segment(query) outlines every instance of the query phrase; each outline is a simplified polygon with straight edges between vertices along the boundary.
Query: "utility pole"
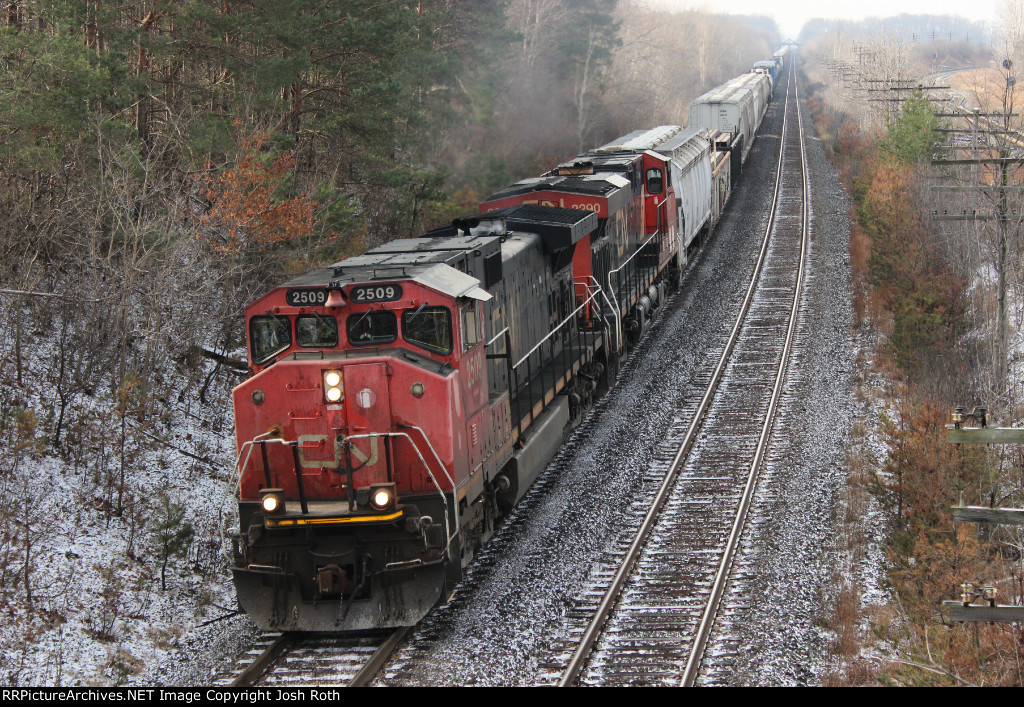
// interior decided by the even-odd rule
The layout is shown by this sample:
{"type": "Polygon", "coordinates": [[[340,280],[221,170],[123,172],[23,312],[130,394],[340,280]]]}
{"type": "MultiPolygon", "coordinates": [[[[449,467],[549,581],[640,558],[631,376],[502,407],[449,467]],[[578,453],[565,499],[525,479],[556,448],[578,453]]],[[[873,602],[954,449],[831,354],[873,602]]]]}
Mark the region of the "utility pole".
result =
{"type": "MultiPolygon", "coordinates": [[[[992,585],[979,587],[970,582],[960,584],[960,599],[943,601],[943,606],[949,609],[951,620],[961,622],[1024,622],[1024,606],[1014,605],[1000,605],[996,603],[997,589],[992,585]],[[979,605],[974,602],[980,599],[985,603],[979,605]]],[[[1024,444],[1024,428],[991,428],[987,426],[987,408],[978,407],[968,413],[964,407],[958,407],[953,410],[952,423],[947,425],[947,442],[957,444],[1024,444]],[[979,425],[975,427],[964,427],[965,421],[979,425]]],[[[952,521],[986,524],[1024,525],[1024,509],[995,507],[994,494],[990,506],[964,506],[962,491],[958,505],[951,508],[952,521]]]]}
{"type": "MultiPolygon", "coordinates": [[[[971,144],[972,148],[972,160],[979,160],[978,147],[978,138],[980,115],[980,109],[976,108],[973,111],[971,144]]],[[[978,176],[978,163],[972,165],[971,187],[979,187],[978,176]]]]}
{"type": "MultiPolygon", "coordinates": [[[[1003,93],[1001,109],[985,114],[978,108],[966,109],[954,104],[951,110],[935,114],[970,121],[969,128],[948,129],[944,132],[970,134],[970,159],[940,157],[932,160],[932,166],[970,166],[969,186],[965,178],[960,187],[932,187],[932,189],[959,189],[977,196],[987,195],[990,200],[988,209],[981,208],[980,200],[976,198],[957,209],[944,204],[945,208],[933,210],[933,220],[996,221],[993,248],[996,297],[996,319],[993,333],[991,373],[993,390],[998,399],[1003,399],[1007,394],[1009,349],[1009,319],[1007,309],[1010,240],[1016,232],[1018,225],[1015,205],[1020,199],[1010,199],[1011,194],[1019,190],[1015,183],[1016,168],[1021,164],[1024,135],[1013,129],[1015,78],[1013,61],[1007,59],[1002,62],[1003,93]],[[993,165],[986,179],[982,178],[981,165],[993,165]]],[[[945,150],[963,150],[966,146],[954,136],[945,150]]]]}
{"type": "MultiPolygon", "coordinates": [[[[996,389],[1000,395],[1005,393],[1008,371],[1008,325],[1006,309],[1007,269],[1007,256],[1009,231],[1007,202],[1008,164],[1006,160],[1010,155],[1007,143],[1004,139],[1000,144],[999,207],[999,234],[997,276],[997,324],[995,362],[996,389]]],[[[1013,112],[1013,104],[1015,81],[1012,61],[1007,58],[1001,63],[1005,73],[1003,130],[1008,134],[1010,129],[1010,117],[1013,112]]]]}

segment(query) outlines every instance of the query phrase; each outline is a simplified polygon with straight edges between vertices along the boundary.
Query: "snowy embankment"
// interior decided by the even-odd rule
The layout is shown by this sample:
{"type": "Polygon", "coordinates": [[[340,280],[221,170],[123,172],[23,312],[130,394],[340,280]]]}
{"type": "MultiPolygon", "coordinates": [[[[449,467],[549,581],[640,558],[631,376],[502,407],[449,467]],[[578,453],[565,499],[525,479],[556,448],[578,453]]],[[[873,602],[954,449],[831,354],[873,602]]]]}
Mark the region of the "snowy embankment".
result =
{"type": "Polygon", "coordinates": [[[207,680],[217,660],[253,631],[245,617],[224,618],[236,606],[221,542],[221,523],[230,522],[233,454],[230,388],[237,379],[205,360],[171,361],[143,381],[113,387],[108,380],[69,397],[57,346],[49,329],[24,327],[19,344],[24,355],[20,370],[14,370],[14,328],[0,330],[2,350],[9,353],[2,381],[0,464],[0,492],[10,503],[0,514],[0,608],[5,616],[0,626],[0,682],[22,686],[104,686],[122,684],[196,684],[207,680]]]}

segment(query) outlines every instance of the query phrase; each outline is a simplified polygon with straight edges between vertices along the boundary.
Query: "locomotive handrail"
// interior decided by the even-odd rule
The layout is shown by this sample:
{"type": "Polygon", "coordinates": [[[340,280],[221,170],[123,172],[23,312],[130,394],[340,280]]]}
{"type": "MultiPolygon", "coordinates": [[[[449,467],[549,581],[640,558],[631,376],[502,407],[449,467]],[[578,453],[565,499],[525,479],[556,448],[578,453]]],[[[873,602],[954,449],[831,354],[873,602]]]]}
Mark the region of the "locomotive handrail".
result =
{"type": "Polygon", "coordinates": [[[444,465],[425,432],[420,427],[406,423],[397,423],[403,426],[418,431],[421,435],[437,461],[445,476],[454,489],[455,487],[454,481],[448,473],[447,469],[444,465]]]}
{"type": "Polygon", "coordinates": [[[655,238],[663,233],[662,231],[656,231],[642,244],[637,248],[631,256],[624,261],[620,267],[609,271],[609,276],[617,273],[627,266],[631,260],[641,253],[642,249],[647,245],[655,238]]]}
{"type": "Polygon", "coordinates": [[[497,334],[489,341],[485,344],[485,348],[489,347],[499,338],[509,331],[509,327],[506,327],[497,334]]]}
{"type": "MultiPolygon", "coordinates": [[[[457,526],[452,533],[453,525],[449,516],[448,507],[443,491],[433,472],[430,468],[418,446],[408,433],[400,432],[390,432],[386,433],[369,433],[342,437],[342,442],[357,439],[387,436],[392,437],[405,437],[413,447],[442,498],[442,503],[445,513],[446,542],[445,551],[447,552],[453,539],[459,534],[457,526]]],[[[244,463],[242,460],[242,452],[239,453],[235,466],[237,478],[236,489],[240,496],[241,471],[248,466],[253,447],[258,444],[277,443],[286,446],[298,444],[281,438],[269,439],[259,439],[274,433],[265,432],[242,444],[243,450],[247,450],[244,463]]],[[[455,489],[454,481],[427,436],[421,428],[411,425],[403,425],[419,432],[451,485],[454,493],[455,489]]]]}
{"type": "Polygon", "coordinates": [[[581,304],[561,322],[554,328],[527,353],[517,362],[513,365],[513,369],[517,368],[532,355],[549,339],[564,326],[568,323],[574,320],[575,316],[591,301],[596,298],[598,292],[595,292],[585,301],[581,304]]]}
{"type": "Polygon", "coordinates": [[[622,336],[621,323],[621,318],[619,310],[609,301],[607,295],[602,288],[599,282],[591,274],[590,278],[594,283],[596,289],[596,293],[600,293],[609,309],[613,314],[615,321],[615,353],[619,353],[621,349],[622,336]]]}
{"type": "Polygon", "coordinates": [[[281,438],[273,439],[259,439],[275,433],[273,430],[257,435],[251,440],[244,442],[241,450],[236,458],[235,469],[237,480],[236,484],[237,490],[240,496],[240,489],[242,472],[248,465],[253,446],[257,444],[277,443],[287,445],[287,441],[281,438]],[[244,463],[240,464],[241,460],[242,454],[248,448],[244,463]]]}
{"type": "MultiPolygon", "coordinates": [[[[260,438],[274,434],[273,430],[258,435],[251,440],[244,443],[236,458],[234,469],[237,481],[234,483],[236,495],[240,497],[241,489],[241,470],[248,466],[249,459],[251,455],[253,446],[258,443],[263,443],[277,441],[284,444],[284,440],[261,440],[260,438]],[[244,463],[242,461],[242,455],[247,448],[247,451],[244,463]]],[[[218,531],[220,536],[222,556],[230,562],[233,559],[226,553],[230,552],[225,549],[227,545],[224,535],[224,522],[218,523],[218,531]]],[[[224,501],[230,492],[229,486],[220,502],[221,509],[223,507],[224,501]]]]}
{"type": "MultiPolygon", "coordinates": [[[[299,459],[299,451],[300,445],[298,441],[289,441],[282,438],[272,439],[259,439],[275,432],[269,431],[256,436],[243,444],[243,449],[248,446],[249,452],[241,469],[236,469],[238,473],[238,496],[241,497],[241,482],[242,472],[248,465],[253,445],[260,445],[263,459],[264,472],[268,486],[270,485],[269,465],[266,452],[266,444],[271,443],[276,443],[292,447],[293,459],[300,504],[303,514],[309,513],[302,477],[301,465],[299,459]]],[[[300,419],[316,419],[314,418],[296,418],[300,419]]]]}
{"type": "MultiPolygon", "coordinates": [[[[619,304],[617,294],[612,284],[612,276],[617,274],[629,264],[633,259],[637,257],[648,244],[657,237],[663,235],[663,231],[657,230],[642,244],[637,248],[632,255],[628,258],[617,268],[609,271],[608,276],[608,282],[615,305],[615,311],[619,313],[619,304]]],[[[655,198],[655,207],[658,208],[657,202],[655,198]]],[[[619,344],[621,340],[616,342],[619,344]]]]}
{"type": "MultiPolygon", "coordinates": [[[[582,284],[590,295],[582,302],[528,351],[523,357],[513,364],[511,358],[511,343],[507,326],[489,341],[488,346],[505,336],[507,349],[505,354],[490,356],[487,358],[504,358],[507,362],[512,405],[516,419],[520,420],[521,392],[519,385],[519,375],[521,366],[526,363],[526,396],[530,411],[530,425],[534,418],[533,386],[535,379],[532,374],[530,361],[533,355],[568,325],[575,321],[578,314],[596,300],[601,291],[600,285],[595,282],[595,290],[591,292],[588,285],[582,284]]],[[[542,353],[539,372],[543,389],[543,355],[542,353]]],[[[553,363],[555,355],[554,342],[550,344],[553,363]]],[[[557,388],[556,375],[553,371],[552,385],[557,388]]],[[[544,393],[541,394],[541,410],[547,406],[543,401],[544,393]]],[[[516,429],[521,432],[521,422],[517,422],[516,429]]],[[[567,355],[563,347],[562,352],[563,357],[567,355]]]]}
{"type": "MultiPolygon", "coordinates": [[[[445,551],[449,550],[452,541],[459,533],[457,525],[452,532],[452,524],[449,514],[447,501],[444,496],[444,492],[434,474],[431,470],[418,446],[408,433],[402,432],[379,432],[345,436],[341,439],[343,443],[356,439],[383,437],[405,437],[413,447],[441,497],[445,515],[446,542],[445,551]]],[[[421,428],[411,425],[403,425],[419,432],[434,456],[448,481],[451,485],[454,497],[456,490],[454,481],[428,438],[421,428]]]]}

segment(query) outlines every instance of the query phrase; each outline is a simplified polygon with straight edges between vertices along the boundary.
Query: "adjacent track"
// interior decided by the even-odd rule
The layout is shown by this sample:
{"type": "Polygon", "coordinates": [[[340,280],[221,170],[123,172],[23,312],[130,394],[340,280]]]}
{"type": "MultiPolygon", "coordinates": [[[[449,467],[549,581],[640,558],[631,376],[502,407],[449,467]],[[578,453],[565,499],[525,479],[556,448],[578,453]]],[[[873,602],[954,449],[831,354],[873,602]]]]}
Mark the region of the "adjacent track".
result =
{"type": "Polygon", "coordinates": [[[700,403],[689,417],[689,426],[672,432],[674,454],[665,455],[664,481],[606,588],[558,684],[564,686],[576,684],[695,684],[756,485],[782,389],[795,333],[809,242],[807,174],[803,151],[802,121],[796,84],[791,75],[787,89],[775,193],[760,255],[735,325],[700,403]]]}

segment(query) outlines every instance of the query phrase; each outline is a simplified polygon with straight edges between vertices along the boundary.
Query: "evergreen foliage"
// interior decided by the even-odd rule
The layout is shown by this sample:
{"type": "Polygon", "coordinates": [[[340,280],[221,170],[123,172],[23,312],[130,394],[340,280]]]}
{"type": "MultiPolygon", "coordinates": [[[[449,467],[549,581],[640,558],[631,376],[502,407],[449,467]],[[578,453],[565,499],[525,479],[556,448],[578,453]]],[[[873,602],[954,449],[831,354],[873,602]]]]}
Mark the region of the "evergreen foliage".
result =
{"type": "Polygon", "coordinates": [[[883,155],[908,165],[915,165],[930,158],[936,145],[942,140],[937,130],[941,126],[933,106],[920,89],[915,89],[911,95],[904,101],[900,115],[889,126],[887,134],[878,147],[883,155]]]}
{"type": "Polygon", "coordinates": [[[166,493],[160,493],[153,520],[152,531],[153,539],[156,545],[161,569],[161,588],[166,592],[166,571],[168,564],[172,559],[180,557],[186,553],[194,535],[194,527],[186,518],[187,510],[182,504],[173,502],[166,493]]]}
{"type": "Polygon", "coordinates": [[[877,300],[890,314],[892,326],[888,344],[899,366],[919,375],[939,365],[954,347],[965,329],[963,295],[965,284],[941,258],[931,242],[933,236],[924,222],[918,206],[916,166],[929,158],[936,143],[938,120],[929,101],[916,90],[878,145],[879,158],[857,181],[855,190],[859,225],[871,239],[871,249],[867,264],[869,284],[874,288],[877,300]]]}

